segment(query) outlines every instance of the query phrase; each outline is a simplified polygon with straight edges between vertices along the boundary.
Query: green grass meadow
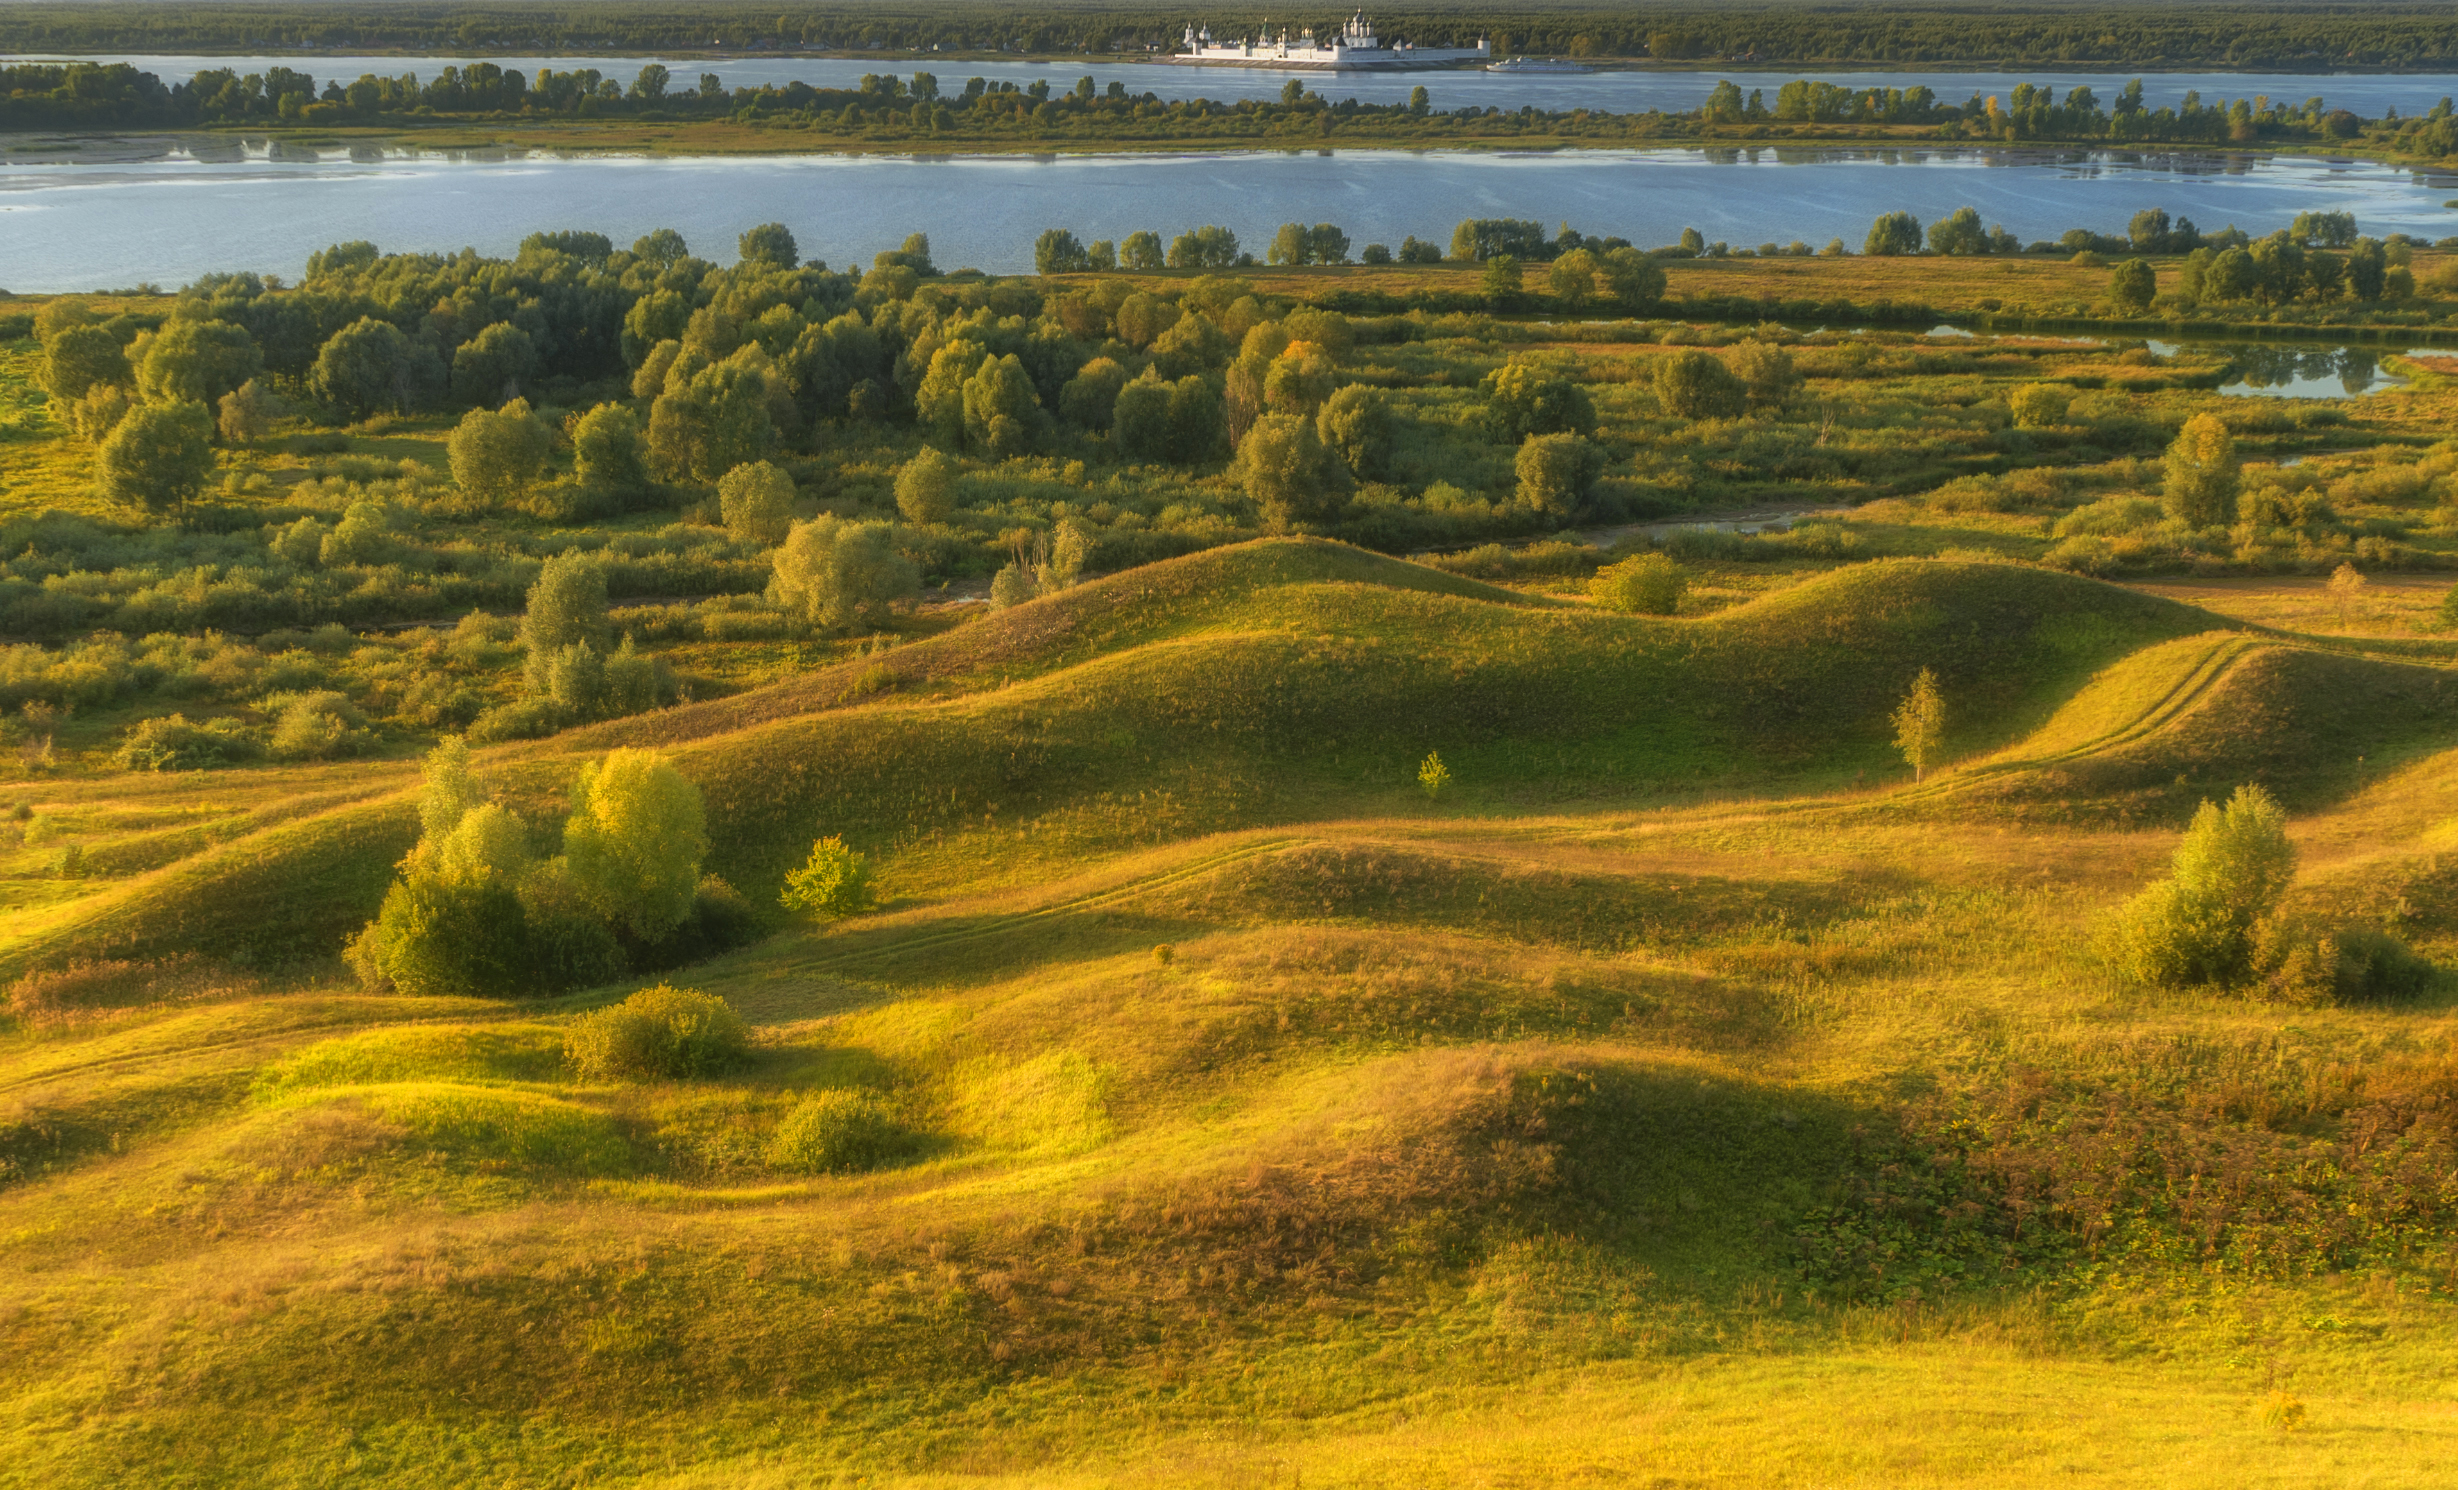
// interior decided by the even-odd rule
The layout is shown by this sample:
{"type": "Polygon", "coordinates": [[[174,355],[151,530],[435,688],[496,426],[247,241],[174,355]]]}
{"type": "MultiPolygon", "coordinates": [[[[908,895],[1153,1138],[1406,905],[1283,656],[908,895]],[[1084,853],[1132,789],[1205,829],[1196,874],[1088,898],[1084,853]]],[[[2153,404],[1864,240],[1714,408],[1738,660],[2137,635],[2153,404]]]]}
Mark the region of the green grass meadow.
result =
{"type": "Polygon", "coordinates": [[[2445,641],[2323,638],[2066,573],[1971,559],[1856,563],[1698,615],[1628,617],[1318,540],[1261,540],[1129,570],[892,648],[769,685],[478,755],[505,802],[543,822],[581,761],[620,743],[660,747],[706,794],[715,869],[765,907],[816,836],[841,833],[879,868],[881,908],[835,924],[791,922],[672,980],[725,996],[754,1026],[748,1061],[706,1081],[589,1084],[564,1061],[564,1029],[630,986],[514,1003],[366,995],[329,959],[373,907],[415,831],[413,759],[47,783],[41,811],[127,866],[10,920],[0,975],[97,958],[191,960],[151,998],[12,1022],[0,1045],[0,1483],[35,1485],[1210,1486],[2441,1485],[2458,1445],[2458,1037],[2447,980],[2400,1004],[2301,1007],[2126,986],[2094,950],[2110,911],[2161,872],[2194,805],[2256,781],[2287,803],[2303,859],[2291,901],[2392,926],[2427,957],[2458,951],[2458,742],[2445,641]],[[868,1169],[812,1174],[773,1157],[784,1116],[818,1092],[867,1093],[896,1133],[868,1169]],[[1922,666],[1950,699],[1949,765],[1914,787],[1886,717],[1922,666]],[[1415,773],[1435,750],[1453,784],[1429,798],[1415,773]]]}

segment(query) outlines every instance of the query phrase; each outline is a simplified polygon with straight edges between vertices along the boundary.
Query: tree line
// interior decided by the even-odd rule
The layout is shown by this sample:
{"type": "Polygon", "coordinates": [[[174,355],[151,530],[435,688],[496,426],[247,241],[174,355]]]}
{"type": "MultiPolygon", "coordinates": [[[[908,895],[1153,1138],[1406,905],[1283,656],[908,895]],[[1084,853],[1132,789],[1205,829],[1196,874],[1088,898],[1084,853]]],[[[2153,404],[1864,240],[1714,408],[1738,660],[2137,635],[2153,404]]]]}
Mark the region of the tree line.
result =
{"type": "Polygon", "coordinates": [[[2148,107],[2139,78],[2104,103],[2089,85],[2055,92],[2029,82],[1952,104],[1927,87],[1855,88],[1799,78],[1768,91],[1721,80],[1701,108],[1682,115],[1466,105],[1442,110],[1422,84],[1402,103],[1333,102],[1291,78],[1277,100],[1165,100],[1084,75],[1070,88],[972,79],[946,91],[935,73],[866,74],[851,88],[819,88],[800,82],[729,89],[712,73],[689,85],[658,62],[641,67],[628,83],[593,69],[539,69],[534,79],[487,62],[448,66],[423,84],[414,73],[326,81],[284,66],[247,74],[212,68],[170,88],[128,63],[73,63],[0,66],[0,126],[63,127],[345,123],[475,114],[491,117],[724,120],[743,125],[893,138],[1092,139],[1256,139],[1290,135],[1457,139],[1511,138],[1536,133],[1595,139],[1773,134],[1798,128],[1926,129],[1943,141],[2242,145],[2363,142],[2436,158],[2458,152],[2458,120],[2447,97],[2418,117],[2369,120],[2316,96],[2298,103],[2261,97],[2207,102],[2191,91],[2175,106],[2148,107]]]}
{"type": "MultiPolygon", "coordinates": [[[[1607,58],[1940,64],[2038,63],[2316,69],[2331,66],[2426,68],[2458,65],[2458,25],[2445,6],[2402,0],[2346,11],[2232,2],[2150,8],[2097,5],[2019,7],[1974,3],[1803,5],[1781,1],[1620,11],[1590,6],[1440,5],[1420,3],[1375,14],[1381,32],[1435,47],[1491,38],[1498,52],[1607,58]]],[[[886,8],[846,4],[793,7],[731,3],[551,5],[513,9],[479,3],[209,4],[140,8],[70,1],[13,5],[0,14],[0,46],[22,51],[232,51],[245,49],[604,50],[780,49],[1108,54],[1175,50],[1189,13],[1129,3],[1015,9],[954,1],[886,8]]],[[[1217,33],[1259,32],[1265,24],[1312,25],[1320,35],[1346,17],[1335,10],[1312,16],[1249,7],[1201,14],[1217,33]]]]}

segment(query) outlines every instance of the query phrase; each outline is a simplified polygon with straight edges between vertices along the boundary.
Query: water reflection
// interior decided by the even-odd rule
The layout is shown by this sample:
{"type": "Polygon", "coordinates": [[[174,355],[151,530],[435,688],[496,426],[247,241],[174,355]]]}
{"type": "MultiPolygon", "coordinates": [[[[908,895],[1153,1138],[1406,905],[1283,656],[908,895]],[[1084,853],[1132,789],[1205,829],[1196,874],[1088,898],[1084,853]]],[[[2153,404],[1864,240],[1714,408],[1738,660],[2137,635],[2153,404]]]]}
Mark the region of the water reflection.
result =
{"type": "Polygon", "coordinates": [[[2309,348],[2272,345],[2241,345],[2227,348],[2231,361],[2231,379],[2218,390],[2224,395],[2299,398],[2353,397],[2407,386],[2407,380],[2381,366],[2385,354],[2373,349],[2350,347],[2309,348]]]}

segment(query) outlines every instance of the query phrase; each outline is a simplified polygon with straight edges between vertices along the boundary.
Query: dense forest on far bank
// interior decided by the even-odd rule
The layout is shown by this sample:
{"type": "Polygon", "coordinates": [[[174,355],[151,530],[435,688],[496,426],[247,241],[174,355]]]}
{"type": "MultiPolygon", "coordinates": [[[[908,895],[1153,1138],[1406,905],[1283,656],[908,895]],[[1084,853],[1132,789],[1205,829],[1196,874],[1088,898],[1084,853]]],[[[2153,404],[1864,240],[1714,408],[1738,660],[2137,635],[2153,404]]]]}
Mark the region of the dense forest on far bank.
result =
{"type": "MultiPolygon", "coordinates": [[[[2242,3],[2148,7],[2083,4],[1747,4],[1629,9],[1590,5],[1417,4],[1375,12],[1383,35],[1441,47],[1490,37],[1497,52],[1668,62],[1725,61],[1912,64],[2035,64],[2272,69],[2440,68],[2458,65],[2458,18],[2445,6],[2410,2],[2331,8],[2242,3]]],[[[1005,8],[954,2],[783,7],[729,3],[623,3],[523,7],[415,2],[357,4],[204,4],[157,8],[95,3],[17,3],[0,14],[0,47],[27,51],[438,50],[791,50],[1106,55],[1172,51],[1190,18],[1228,35],[1264,25],[1336,26],[1339,14],[1154,8],[1138,3],[1005,8]]]]}

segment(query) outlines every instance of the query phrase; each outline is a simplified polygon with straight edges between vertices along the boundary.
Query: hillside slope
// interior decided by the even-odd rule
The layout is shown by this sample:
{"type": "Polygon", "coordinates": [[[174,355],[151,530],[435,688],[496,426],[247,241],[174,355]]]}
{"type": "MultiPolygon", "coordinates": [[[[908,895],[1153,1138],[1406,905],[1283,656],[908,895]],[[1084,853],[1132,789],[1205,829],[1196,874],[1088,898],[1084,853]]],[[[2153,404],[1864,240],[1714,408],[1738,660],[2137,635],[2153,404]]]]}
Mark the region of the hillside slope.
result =
{"type": "MultiPolygon", "coordinates": [[[[1889,769],[1887,712],[1919,668],[1936,668],[1957,705],[1957,745],[1982,748],[2020,734],[2099,668],[2151,643],[2207,628],[2208,615],[2085,579],[2016,566],[1907,562],[1855,566],[1709,618],[1647,619],[1548,603],[1319,540],[1274,540],[1209,552],[1105,578],[865,662],[842,664],[741,696],[484,752],[488,768],[517,807],[550,820],[579,757],[623,743],[666,748],[707,793],[718,871],[763,905],[814,837],[833,832],[886,859],[897,889],[921,895],[1018,879],[1053,861],[1250,825],[1390,810],[1409,800],[1418,761],[1440,750],[1470,807],[1574,800],[1642,802],[1709,789],[1782,790],[1889,769]],[[860,679],[883,666],[897,681],[884,693],[860,679]]],[[[145,956],[185,949],[273,957],[326,954],[370,914],[411,834],[410,773],[398,764],[366,773],[361,800],[215,845],[84,900],[0,952],[0,977],[80,951],[145,956]]]]}

